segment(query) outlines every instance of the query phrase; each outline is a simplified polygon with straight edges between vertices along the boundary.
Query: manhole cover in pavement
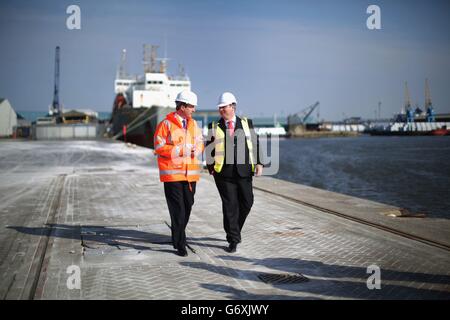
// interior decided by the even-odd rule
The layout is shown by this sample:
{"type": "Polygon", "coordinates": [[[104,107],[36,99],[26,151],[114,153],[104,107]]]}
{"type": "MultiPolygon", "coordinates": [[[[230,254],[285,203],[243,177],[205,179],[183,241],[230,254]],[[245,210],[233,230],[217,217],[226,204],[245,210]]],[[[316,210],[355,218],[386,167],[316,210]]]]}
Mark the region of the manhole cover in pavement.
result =
{"type": "Polygon", "coordinates": [[[309,281],[309,279],[301,274],[297,273],[293,274],[277,274],[261,273],[257,275],[259,279],[268,284],[293,284],[302,283],[308,281],[309,281]]]}

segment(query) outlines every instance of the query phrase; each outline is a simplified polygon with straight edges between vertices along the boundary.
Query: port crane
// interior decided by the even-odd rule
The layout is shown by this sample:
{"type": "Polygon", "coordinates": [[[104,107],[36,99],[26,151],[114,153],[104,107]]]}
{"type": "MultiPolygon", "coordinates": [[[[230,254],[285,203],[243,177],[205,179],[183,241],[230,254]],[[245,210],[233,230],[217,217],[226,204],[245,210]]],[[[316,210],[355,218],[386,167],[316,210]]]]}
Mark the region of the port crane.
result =
{"type": "Polygon", "coordinates": [[[306,124],[308,122],[309,118],[315,109],[319,107],[320,102],[318,100],[316,103],[288,117],[288,125],[306,124]]]}
{"type": "Polygon", "coordinates": [[[55,65],[54,82],[54,86],[53,101],[50,110],[50,114],[57,118],[61,118],[61,110],[59,100],[59,88],[60,68],[59,70],[60,62],[60,48],[58,45],[55,50],[55,65]]]}
{"type": "Polygon", "coordinates": [[[409,91],[407,82],[405,82],[405,88],[404,92],[405,102],[404,107],[406,114],[406,119],[408,123],[413,122],[414,122],[414,113],[413,109],[411,105],[411,101],[409,91]]]}
{"type": "Polygon", "coordinates": [[[431,96],[428,80],[427,78],[425,81],[425,108],[427,116],[427,122],[434,122],[435,120],[435,115],[434,110],[432,105],[431,96]]]}

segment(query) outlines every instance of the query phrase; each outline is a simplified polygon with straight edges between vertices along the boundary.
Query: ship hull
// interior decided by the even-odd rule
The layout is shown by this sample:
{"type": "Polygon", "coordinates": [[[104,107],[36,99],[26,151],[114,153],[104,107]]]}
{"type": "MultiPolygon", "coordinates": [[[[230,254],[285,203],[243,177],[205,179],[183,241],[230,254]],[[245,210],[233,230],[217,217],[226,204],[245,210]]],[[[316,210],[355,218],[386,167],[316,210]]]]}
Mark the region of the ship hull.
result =
{"type": "Polygon", "coordinates": [[[154,141],[153,139],[158,123],[162,121],[167,114],[175,110],[175,108],[155,106],[150,107],[134,108],[129,107],[117,109],[113,112],[111,120],[112,128],[112,134],[119,140],[130,143],[149,148],[154,148],[154,141]],[[126,126],[126,130],[124,130],[124,126],[126,126]]]}
{"type": "Polygon", "coordinates": [[[438,129],[431,131],[431,135],[436,136],[441,136],[450,135],[450,130],[444,129],[438,129]]]}
{"type": "Polygon", "coordinates": [[[401,123],[397,122],[393,123],[389,126],[384,128],[372,128],[364,132],[371,135],[380,136],[420,136],[447,135],[448,133],[447,127],[450,127],[450,122],[422,122],[418,122],[406,123],[401,123]]]}
{"type": "Polygon", "coordinates": [[[440,136],[449,135],[450,131],[444,131],[446,132],[434,130],[432,131],[371,131],[367,132],[371,135],[376,136],[440,136]]]}
{"type": "Polygon", "coordinates": [[[430,135],[430,132],[424,131],[389,131],[385,130],[387,131],[369,131],[369,134],[375,136],[425,136],[430,135]]]}

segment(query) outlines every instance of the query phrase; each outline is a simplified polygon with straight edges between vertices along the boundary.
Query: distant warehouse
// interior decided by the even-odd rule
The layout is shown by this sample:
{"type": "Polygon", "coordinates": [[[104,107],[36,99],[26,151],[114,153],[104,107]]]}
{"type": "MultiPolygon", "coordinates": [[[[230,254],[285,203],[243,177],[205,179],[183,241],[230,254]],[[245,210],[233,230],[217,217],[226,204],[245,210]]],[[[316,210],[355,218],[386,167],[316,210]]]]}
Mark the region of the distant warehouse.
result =
{"type": "Polygon", "coordinates": [[[0,98],[0,137],[9,137],[13,135],[14,130],[17,125],[17,116],[16,112],[15,112],[7,99],[0,98]]]}

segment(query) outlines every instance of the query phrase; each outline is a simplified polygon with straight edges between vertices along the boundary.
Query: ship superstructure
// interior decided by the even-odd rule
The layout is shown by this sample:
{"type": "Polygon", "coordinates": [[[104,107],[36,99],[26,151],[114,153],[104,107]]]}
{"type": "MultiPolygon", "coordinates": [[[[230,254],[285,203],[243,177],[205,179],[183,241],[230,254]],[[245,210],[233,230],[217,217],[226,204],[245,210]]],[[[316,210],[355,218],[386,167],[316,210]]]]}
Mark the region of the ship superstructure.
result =
{"type": "Polygon", "coordinates": [[[116,138],[148,147],[153,147],[153,134],[157,124],[168,113],[175,110],[175,99],[178,93],[184,90],[191,90],[191,83],[189,78],[185,73],[183,68],[180,68],[178,75],[174,76],[167,75],[167,58],[157,58],[157,46],[151,45],[144,45],[144,74],[131,76],[126,72],[126,50],[122,50],[121,61],[114,84],[115,97],[113,106],[112,119],[112,133],[116,138]]]}
{"type": "Polygon", "coordinates": [[[167,70],[167,58],[160,59],[156,57],[157,46],[144,45],[144,74],[139,76],[131,76],[126,73],[126,49],[122,51],[121,63],[114,84],[114,88],[116,95],[122,95],[125,100],[116,107],[120,108],[125,104],[133,108],[138,108],[145,107],[149,108],[155,106],[175,108],[174,100],[176,96],[181,90],[191,90],[191,83],[188,77],[181,68],[180,74],[173,76],[168,76],[166,72],[167,70]],[[157,61],[159,61],[159,68],[157,68],[157,61]]]}

